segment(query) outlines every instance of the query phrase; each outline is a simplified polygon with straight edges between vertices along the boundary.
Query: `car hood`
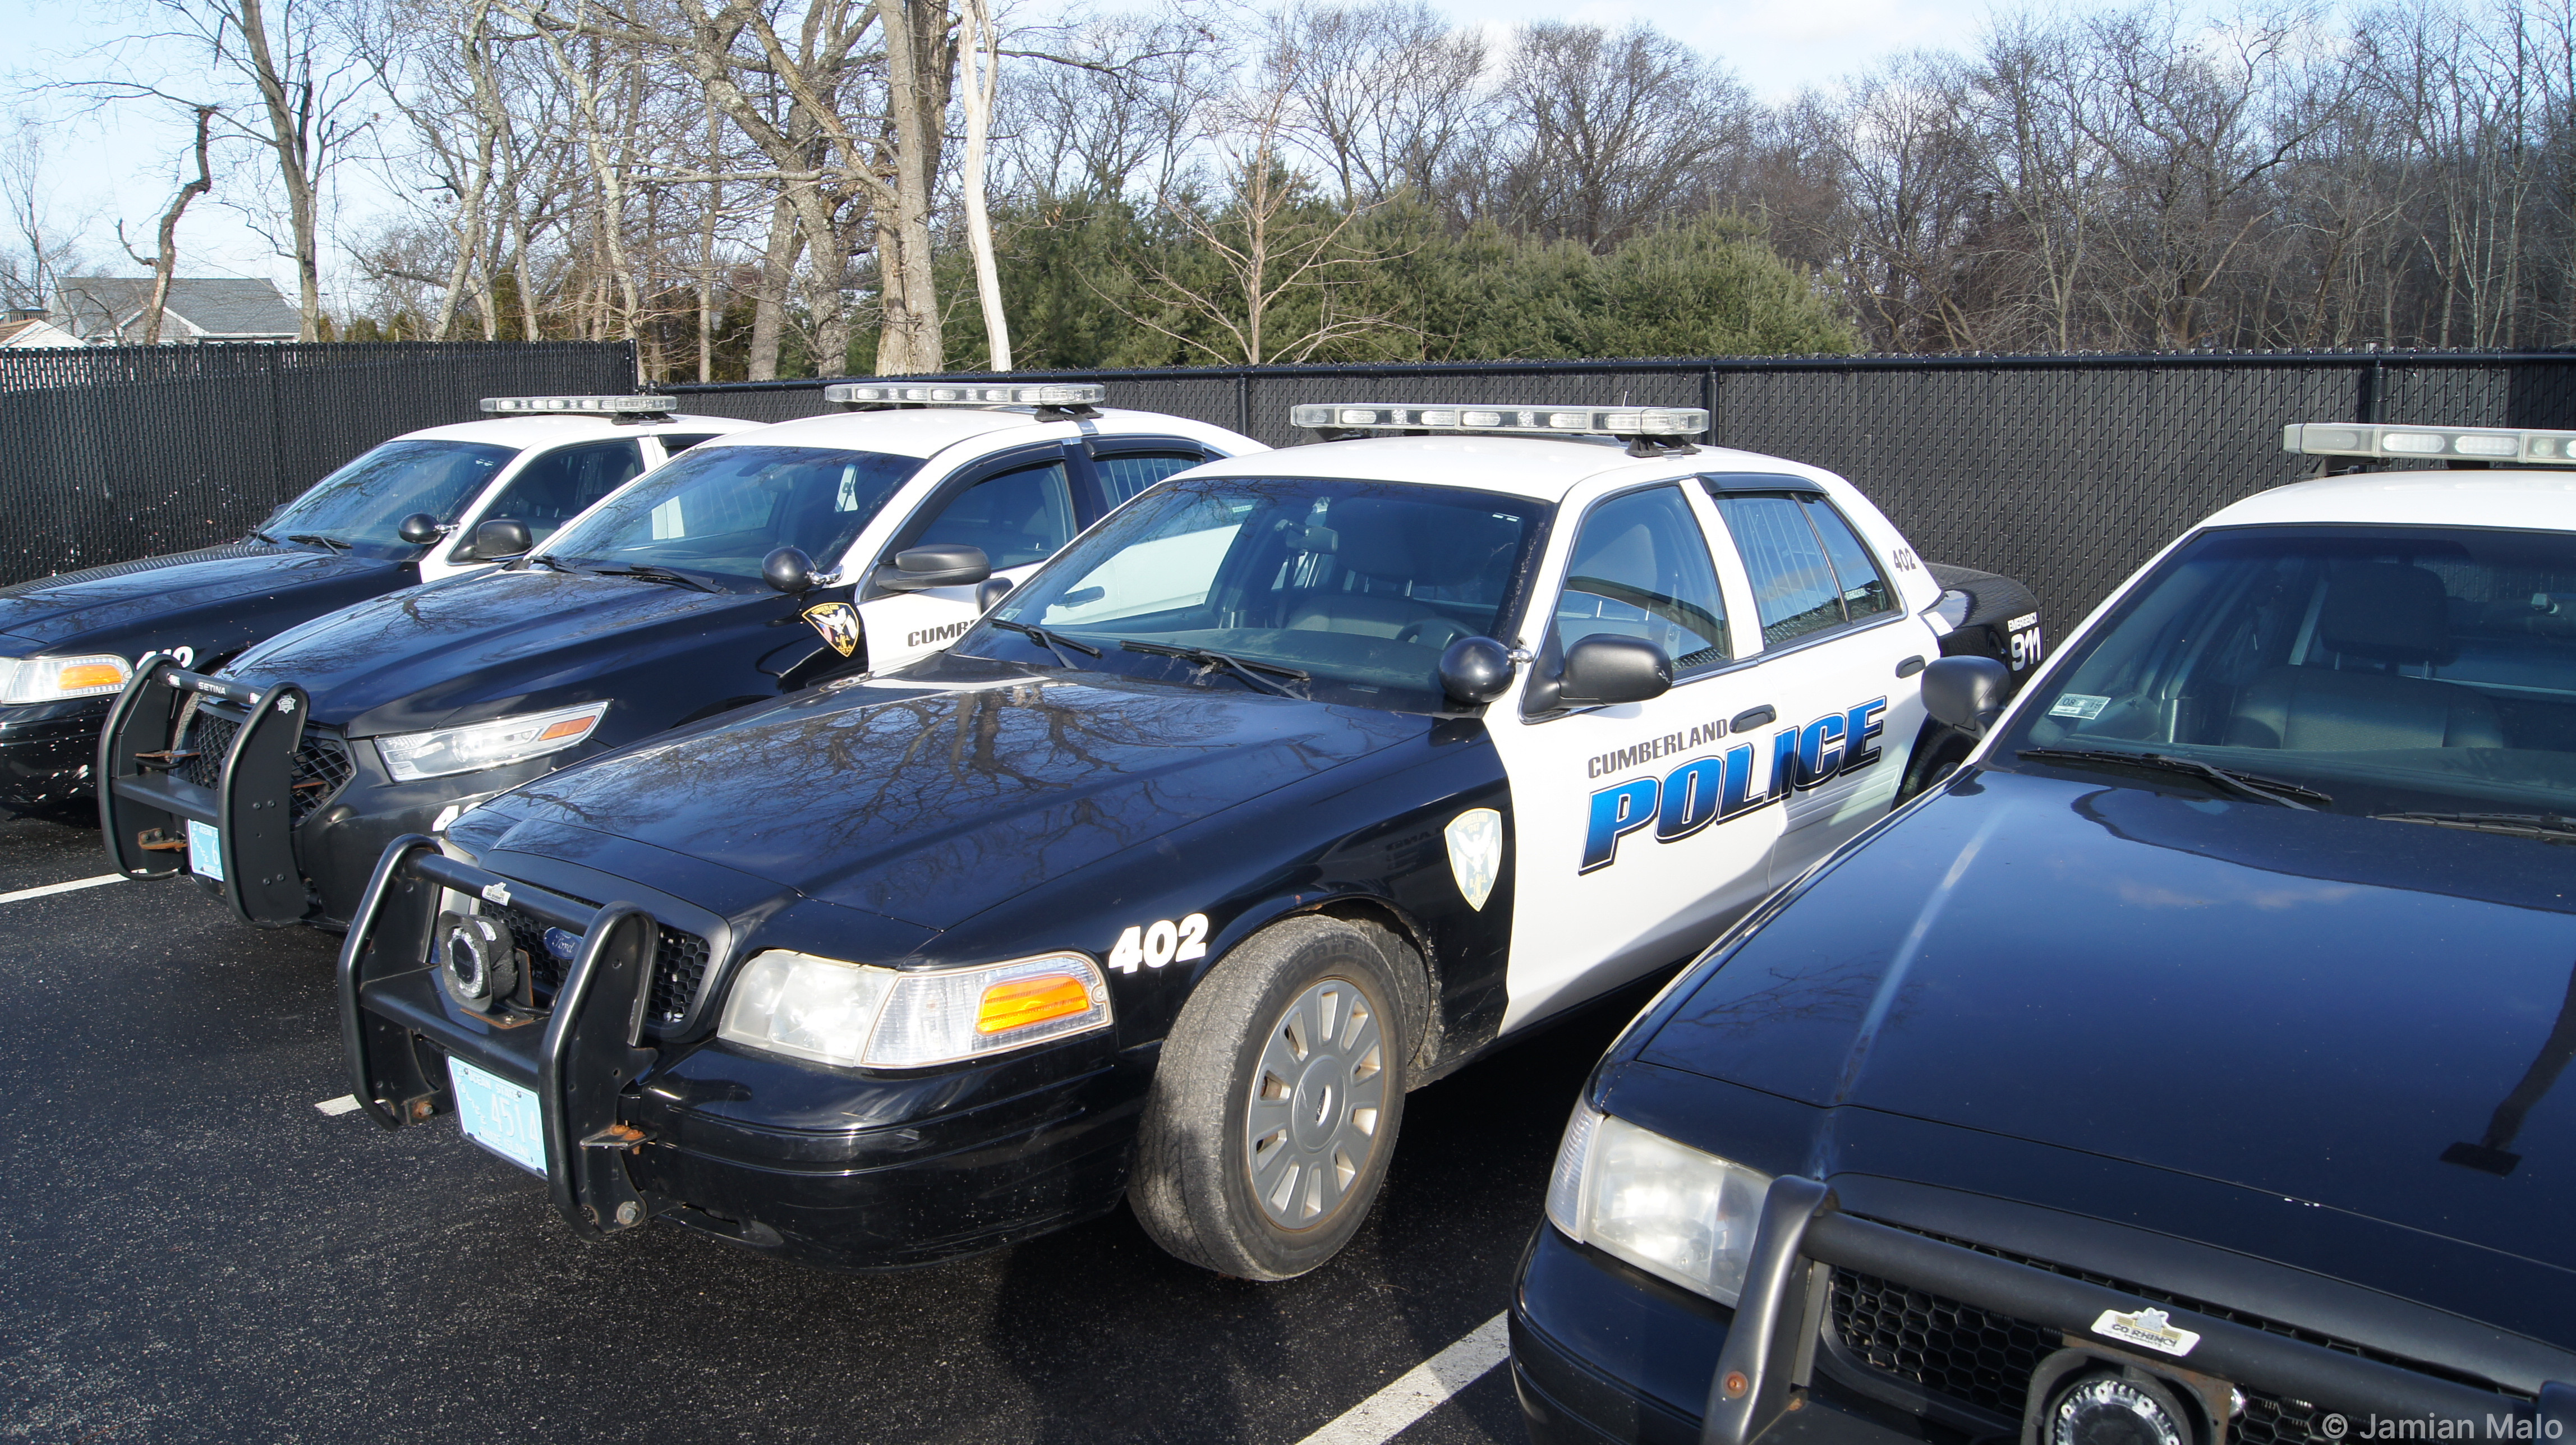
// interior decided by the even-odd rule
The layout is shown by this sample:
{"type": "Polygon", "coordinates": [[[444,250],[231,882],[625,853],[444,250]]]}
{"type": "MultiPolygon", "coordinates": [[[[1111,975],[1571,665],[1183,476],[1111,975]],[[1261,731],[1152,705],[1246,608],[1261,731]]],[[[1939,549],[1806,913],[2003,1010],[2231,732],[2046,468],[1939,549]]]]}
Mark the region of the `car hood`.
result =
{"type": "Polygon", "coordinates": [[[247,599],[283,600],[301,592],[327,592],[400,569],[403,562],[246,542],[124,563],[30,581],[0,591],[0,636],[24,643],[27,651],[58,649],[65,644],[88,644],[110,651],[124,632],[156,632],[190,613],[231,611],[247,599]]]}
{"type": "Polygon", "coordinates": [[[2576,850],[2511,838],[2160,792],[2149,787],[1987,771],[1962,779],[1832,865],[1671,1004],[1637,1057],[1817,1105],[1878,1110],[2210,1178],[2559,1266],[2576,1264],[2576,1080],[2561,1080],[2576,1043],[2576,850]]]}
{"type": "Polygon", "coordinates": [[[224,672],[256,688],[290,680],[307,690],[314,719],[362,737],[442,726],[509,710],[535,695],[579,689],[581,681],[647,661],[741,608],[778,603],[775,595],[717,594],[631,579],[531,570],[481,572],[369,600],[288,630],[240,655],[224,672]]]}
{"type": "Polygon", "coordinates": [[[1426,731],[1430,719],[1235,691],[1230,684],[1166,686],[1080,673],[1069,679],[968,659],[944,659],[947,676],[983,674],[961,685],[922,687],[896,679],[819,689],[551,775],[485,805],[518,821],[493,842],[507,849],[518,826],[562,823],[629,838],[766,878],[803,895],[942,930],[1044,882],[1426,731]]]}

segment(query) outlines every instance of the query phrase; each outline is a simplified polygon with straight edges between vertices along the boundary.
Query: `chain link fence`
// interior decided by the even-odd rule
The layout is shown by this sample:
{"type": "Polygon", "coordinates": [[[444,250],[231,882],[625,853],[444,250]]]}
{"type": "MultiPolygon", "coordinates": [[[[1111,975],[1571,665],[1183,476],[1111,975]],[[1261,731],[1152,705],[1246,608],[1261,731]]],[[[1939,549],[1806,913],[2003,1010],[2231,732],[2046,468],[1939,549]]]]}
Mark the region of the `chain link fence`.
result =
{"type": "Polygon", "coordinates": [[[421,427],[479,419],[483,395],[632,391],[636,364],[631,343],[520,343],[259,344],[0,350],[0,584],[237,539],[276,506],[382,440],[421,427]]]}

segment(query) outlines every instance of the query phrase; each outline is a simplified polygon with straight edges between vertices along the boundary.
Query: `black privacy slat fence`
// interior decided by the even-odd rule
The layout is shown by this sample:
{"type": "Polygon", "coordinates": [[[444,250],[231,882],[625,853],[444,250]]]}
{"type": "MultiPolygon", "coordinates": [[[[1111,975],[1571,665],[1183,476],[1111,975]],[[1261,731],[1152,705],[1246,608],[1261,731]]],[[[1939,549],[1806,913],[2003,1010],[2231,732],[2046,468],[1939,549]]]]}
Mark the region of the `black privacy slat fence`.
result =
{"type": "Polygon", "coordinates": [[[635,370],[631,343],[531,343],[264,344],[0,350],[0,584],[237,538],[279,504],[380,441],[420,427],[478,419],[483,395],[632,390],[635,370]]]}
{"type": "MultiPolygon", "coordinates": [[[[2371,420],[2400,423],[2576,428],[2576,353],[2329,352],[2321,353],[1801,358],[1172,369],[1081,373],[1108,383],[1112,405],[1174,412],[1241,430],[1277,447],[1311,439],[1288,426],[1290,407],[1313,402],[1646,404],[1707,407],[1717,444],[1818,464],[1853,480],[1930,558],[2019,577],[2037,592],[2058,636],[2181,529],[2229,502],[2310,474],[2313,462],[2279,450],[2280,427],[2292,421],[2371,420]]],[[[665,386],[691,411],[779,421],[831,409],[812,382],[665,386]]],[[[1014,380],[1068,379],[1073,373],[1025,373],[1014,380]]]]}
{"type": "MultiPolygon", "coordinates": [[[[1842,473],[1871,495],[1930,558],[2021,577],[2039,594],[2059,634],[2180,529],[2231,501],[2308,475],[2313,464],[2278,450],[2283,423],[2328,420],[2576,428],[2576,353],[2331,352],[2312,353],[1723,359],[1166,369],[1081,373],[1109,384],[1112,405],[1190,415],[1285,447],[1309,439],[1288,425],[1290,407],[1306,402],[1663,404],[1709,408],[1717,444],[1807,461],[1842,473]]],[[[633,351],[625,343],[421,344],[132,348],[0,355],[0,583],[236,537],[275,504],[385,437],[424,425],[472,419],[480,395],[633,390],[633,351]]],[[[693,412],[776,422],[830,411],[818,381],[654,385],[693,412]]],[[[1070,373],[1020,373],[1016,380],[1065,379],[1070,373]]],[[[996,380],[980,372],[920,380],[996,380]]]]}

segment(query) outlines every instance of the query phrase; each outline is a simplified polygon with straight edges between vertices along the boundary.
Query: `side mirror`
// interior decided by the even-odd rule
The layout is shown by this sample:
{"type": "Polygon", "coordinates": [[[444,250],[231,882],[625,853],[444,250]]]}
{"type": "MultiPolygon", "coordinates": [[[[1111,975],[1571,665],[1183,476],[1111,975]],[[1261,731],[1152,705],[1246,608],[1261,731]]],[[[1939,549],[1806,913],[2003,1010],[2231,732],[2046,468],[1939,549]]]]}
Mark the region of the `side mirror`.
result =
{"type": "Polygon", "coordinates": [[[1641,639],[1604,635],[1585,638],[1566,653],[1558,700],[1562,706],[1594,706],[1643,701],[1660,696],[1672,686],[1673,664],[1661,647],[1641,639]]]}
{"type": "Polygon", "coordinates": [[[974,585],[988,579],[992,570],[986,554],[978,547],[956,544],[940,544],[912,548],[896,555],[891,565],[878,567],[869,579],[876,588],[892,591],[917,591],[937,587],[974,585]]]}
{"type": "Polygon", "coordinates": [[[762,575],[767,584],[782,593],[801,594],[813,586],[813,565],[809,556],[795,546],[782,546],[768,553],[762,562],[762,575]]]}
{"type": "Polygon", "coordinates": [[[990,577],[983,581],[977,588],[976,602],[979,612],[989,611],[1013,590],[1015,584],[1011,579],[1000,577],[990,577]]]}
{"type": "Polygon", "coordinates": [[[521,556],[528,552],[533,544],[528,526],[523,521],[507,518],[485,520],[476,527],[468,554],[475,560],[495,561],[521,556]]]}
{"type": "Polygon", "coordinates": [[[1439,661],[1438,674],[1444,693],[1454,701],[1467,706],[1485,705],[1505,695],[1514,680],[1515,670],[1508,648],[1492,637],[1475,636],[1460,639],[1445,649],[1439,661]]]}
{"type": "Polygon", "coordinates": [[[1973,736],[1982,736],[1999,716],[2009,699],[2010,673],[2003,663],[1983,656],[1963,655],[1940,658],[1930,663],[1921,674],[1921,694],[1928,713],[1939,722],[1973,736]]]}
{"type": "Polygon", "coordinates": [[[449,531],[431,514],[423,512],[406,516],[398,523],[398,535],[404,542],[416,545],[426,545],[436,542],[449,531]]]}

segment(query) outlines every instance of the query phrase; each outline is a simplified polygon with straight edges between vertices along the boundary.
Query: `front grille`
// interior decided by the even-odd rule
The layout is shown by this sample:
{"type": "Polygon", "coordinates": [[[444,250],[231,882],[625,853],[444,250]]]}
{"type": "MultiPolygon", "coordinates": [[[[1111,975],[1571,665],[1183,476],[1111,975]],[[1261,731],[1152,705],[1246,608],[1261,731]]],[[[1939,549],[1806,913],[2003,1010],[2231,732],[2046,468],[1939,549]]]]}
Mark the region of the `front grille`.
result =
{"type": "MultiPolygon", "coordinates": [[[[2009,1421],[2021,1418],[2031,1376],[2040,1363],[2062,1346],[2062,1332],[1870,1275],[1837,1269],[1832,1272],[1830,1306],[1835,1338],[1871,1369],[1918,1385],[1937,1396],[2009,1421]]],[[[2226,1307],[1961,1241],[1944,1239],[1948,1243],[2231,1322],[2487,1390],[2494,1384],[2226,1307]]],[[[2297,1401],[2246,1390],[2244,1412],[2228,1425],[2229,1440],[2247,1445],[2327,1445],[2331,1439],[2318,1424],[2333,1404],[2297,1401]]]]}
{"type": "MultiPolygon", "coordinates": [[[[657,922],[658,937],[647,1007],[651,1022],[674,1023],[685,1015],[704,978],[710,956],[709,945],[700,936],[657,922]]],[[[549,925],[514,905],[498,907],[485,903],[482,910],[504,924],[518,949],[526,955],[532,988],[539,1004],[550,1004],[569,962],[556,958],[545,946],[544,935],[549,925]]],[[[590,900],[573,899],[590,907],[590,900]]]]}
{"type": "MultiPolygon", "coordinates": [[[[291,765],[290,824],[297,824],[336,797],[354,775],[355,767],[346,745],[338,739],[308,733],[301,741],[291,765]]],[[[223,766],[240,726],[232,720],[200,708],[193,716],[183,747],[194,753],[176,769],[180,778],[212,792],[219,787],[223,766]]]]}

